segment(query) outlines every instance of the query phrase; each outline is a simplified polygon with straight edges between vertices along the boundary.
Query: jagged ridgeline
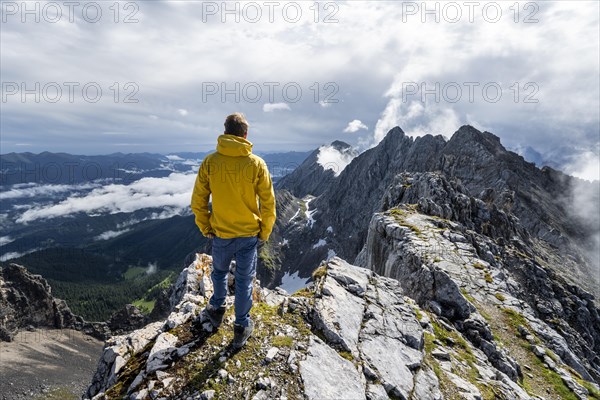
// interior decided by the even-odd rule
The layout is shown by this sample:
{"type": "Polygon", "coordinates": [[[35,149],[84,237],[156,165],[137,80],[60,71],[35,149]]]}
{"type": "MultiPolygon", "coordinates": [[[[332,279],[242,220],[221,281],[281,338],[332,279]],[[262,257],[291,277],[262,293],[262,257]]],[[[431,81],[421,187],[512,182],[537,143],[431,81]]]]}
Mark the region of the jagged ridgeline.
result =
{"type": "Polygon", "coordinates": [[[193,327],[191,322],[210,296],[210,256],[199,254],[180,275],[170,298],[171,313],[168,318],[127,334],[109,339],[86,398],[100,398],[367,399],[600,399],[600,322],[597,297],[599,289],[598,262],[598,186],[566,175],[547,167],[540,169],[504,148],[495,135],[464,125],[448,140],[441,136],[407,137],[400,128],[393,128],[377,146],[355,157],[345,145],[335,142],[316,151],[301,166],[277,185],[278,221],[272,238],[260,251],[262,288],[257,287],[253,317],[257,323],[256,334],[238,354],[231,351],[232,309],[223,328],[213,333],[206,325],[193,327]],[[291,295],[274,288],[291,277],[310,280],[309,286],[291,295]],[[327,168],[320,151],[337,152],[344,168],[327,168]]]}

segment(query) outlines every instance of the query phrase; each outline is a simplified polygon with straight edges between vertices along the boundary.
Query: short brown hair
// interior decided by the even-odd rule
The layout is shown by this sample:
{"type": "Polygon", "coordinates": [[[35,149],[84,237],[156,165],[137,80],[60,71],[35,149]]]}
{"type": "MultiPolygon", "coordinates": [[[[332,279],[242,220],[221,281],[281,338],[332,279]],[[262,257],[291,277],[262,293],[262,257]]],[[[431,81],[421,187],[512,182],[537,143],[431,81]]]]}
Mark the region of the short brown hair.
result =
{"type": "Polygon", "coordinates": [[[223,133],[242,137],[248,132],[249,125],[243,113],[236,112],[226,117],[225,124],[224,122],[225,132],[223,133]]]}

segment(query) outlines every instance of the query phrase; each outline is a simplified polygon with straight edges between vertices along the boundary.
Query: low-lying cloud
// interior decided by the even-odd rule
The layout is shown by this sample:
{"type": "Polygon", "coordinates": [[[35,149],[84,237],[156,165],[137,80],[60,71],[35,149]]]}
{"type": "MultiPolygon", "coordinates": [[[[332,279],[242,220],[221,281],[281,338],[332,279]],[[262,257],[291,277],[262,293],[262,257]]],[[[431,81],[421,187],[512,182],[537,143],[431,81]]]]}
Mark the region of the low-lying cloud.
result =
{"type": "Polygon", "coordinates": [[[68,192],[88,190],[102,186],[102,183],[98,182],[85,183],[76,185],[54,184],[45,184],[41,185],[34,183],[25,183],[12,185],[9,190],[3,190],[0,194],[0,200],[10,200],[24,198],[32,198],[40,196],[48,197],[68,192]]]}
{"type": "Polygon", "coordinates": [[[348,164],[358,155],[357,151],[351,148],[345,149],[341,151],[330,145],[329,145],[319,147],[319,152],[317,158],[317,162],[326,170],[332,170],[335,176],[339,176],[348,164]]]}
{"type": "Polygon", "coordinates": [[[28,223],[40,219],[48,219],[58,217],[62,217],[81,212],[90,214],[115,213],[123,212],[130,213],[140,209],[161,208],[166,210],[159,213],[155,213],[157,218],[164,218],[185,212],[189,206],[196,175],[192,173],[172,173],[168,177],[160,178],[143,178],[128,185],[118,184],[112,184],[97,188],[82,196],[73,195],[56,204],[36,206],[25,211],[15,222],[22,223],[28,223]]]}
{"type": "Polygon", "coordinates": [[[95,237],[95,240],[106,240],[114,238],[119,236],[125,233],[130,231],[130,229],[122,229],[124,230],[120,230],[114,231],[116,230],[111,230],[104,232],[101,234],[95,237]]]}

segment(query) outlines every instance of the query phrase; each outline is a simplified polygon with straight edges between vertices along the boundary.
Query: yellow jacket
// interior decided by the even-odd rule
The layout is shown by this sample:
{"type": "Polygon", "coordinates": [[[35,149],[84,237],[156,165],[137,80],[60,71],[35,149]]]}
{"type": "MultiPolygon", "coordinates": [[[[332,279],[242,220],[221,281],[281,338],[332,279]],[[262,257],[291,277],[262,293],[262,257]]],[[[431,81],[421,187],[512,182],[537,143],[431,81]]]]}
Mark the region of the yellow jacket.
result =
{"type": "Polygon", "coordinates": [[[259,239],[266,241],[271,233],[276,218],[275,197],[270,174],[264,160],[252,153],[252,143],[241,137],[224,134],[218,137],[217,151],[206,156],[199,169],[191,201],[191,207],[195,215],[195,221],[204,236],[211,233],[221,238],[247,237],[259,235],[259,239]],[[209,210],[209,199],[212,194],[212,211],[209,210]]]}

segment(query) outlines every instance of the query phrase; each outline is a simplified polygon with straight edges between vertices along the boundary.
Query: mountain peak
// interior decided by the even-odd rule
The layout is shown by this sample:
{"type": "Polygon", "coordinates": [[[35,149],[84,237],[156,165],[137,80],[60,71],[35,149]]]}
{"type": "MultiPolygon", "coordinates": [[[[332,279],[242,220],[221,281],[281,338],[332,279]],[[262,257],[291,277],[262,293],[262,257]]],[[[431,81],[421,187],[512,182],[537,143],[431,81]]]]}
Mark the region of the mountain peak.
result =
{"type": "Polygon", "coordinates": [[[344,150],[351,148],[351,145],[345,142],[338,140],[336,140],[331,143],[331,146],[337,150],[341,151],[344,150]]]}
{"type": "Polygon", "coordinates": [[[386,135],[386,138],[394,136],[399,136],[401,137],[405,136],[405,132],[398,126],[393,127],[395,128],[390,129],[386,135]]]}
{"type": "Polygon", "coordinates": [[[500,141],[499,137],[487,131],[482,132],[470,125],[463,125],[452,136],[448,143],[452,146],[452,144],[456,145],[462,148],[466,145],[471,145],[474,143],[479,143],[491,153],[496,154],[506,152],[506,150],[500,141]]]}

